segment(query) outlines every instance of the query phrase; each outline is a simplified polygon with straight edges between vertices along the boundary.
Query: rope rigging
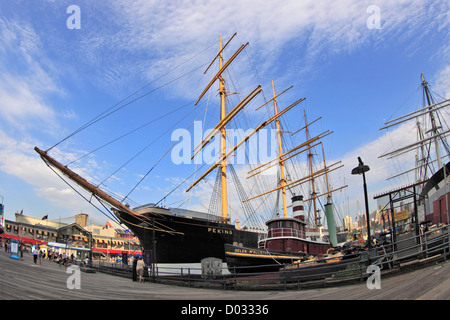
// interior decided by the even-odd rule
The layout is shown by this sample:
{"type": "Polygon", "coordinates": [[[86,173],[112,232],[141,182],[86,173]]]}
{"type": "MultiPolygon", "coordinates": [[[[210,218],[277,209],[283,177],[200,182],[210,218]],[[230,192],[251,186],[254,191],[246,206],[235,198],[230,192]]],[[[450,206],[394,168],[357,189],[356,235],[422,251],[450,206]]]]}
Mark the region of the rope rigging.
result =
{"type": "Polygon", "coordinates": [[[171,80],[132,100],[121,106],[120,105],[128,99],[140,92],[154,83],[160,80],[166,76],[170,74],[198,56],[213,46],[215,44],[211,44],[211,45],[200,51],[187,60],[176,66],[157,78],[148,83],[139,89],[133,92],[126,97],[110,107],[98,115],[64,138],[46,150],[47,152],[54,148],[63,142],[70,138],[94,124],[105,118],[129,105],[162,88],[204,67],[207,64],[203,64],[197,67],[182,75],[171,80]]]}

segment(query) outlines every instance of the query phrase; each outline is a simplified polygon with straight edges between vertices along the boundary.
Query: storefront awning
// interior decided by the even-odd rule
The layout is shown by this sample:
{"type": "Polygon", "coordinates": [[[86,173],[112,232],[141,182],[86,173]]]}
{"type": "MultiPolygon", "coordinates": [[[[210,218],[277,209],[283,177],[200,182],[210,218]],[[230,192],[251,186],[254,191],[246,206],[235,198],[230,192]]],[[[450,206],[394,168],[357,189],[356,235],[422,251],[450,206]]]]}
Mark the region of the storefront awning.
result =
{"type": "Polygon", "coordinates": [[[134,255],[135,254],[142,254],[142,251],[126,250],[117,250],[113,249],[97,248],[93,248],[93,251],[102,252],[102,253],[117,254],[121,254],[124,252],[134,255]]]}
{"type": "Polygon", "coordinates": [[[15,239],[22,243],[28,243],[34,245],[38,244],[39,245],[46,244],[47,242],[29,238],[17,236],[5,234],[1,234],[0,237],[5,238],[11,239],[15,239]]]}

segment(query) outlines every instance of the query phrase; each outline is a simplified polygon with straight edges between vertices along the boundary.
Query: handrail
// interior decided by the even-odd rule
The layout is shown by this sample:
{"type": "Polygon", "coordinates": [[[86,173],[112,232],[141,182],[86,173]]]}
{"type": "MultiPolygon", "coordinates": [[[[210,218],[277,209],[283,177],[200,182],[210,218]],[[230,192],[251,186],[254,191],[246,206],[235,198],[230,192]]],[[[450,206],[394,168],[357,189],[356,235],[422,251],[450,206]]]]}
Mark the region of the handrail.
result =
{"type": "Polygon", "coordinates": [[[294,237],[302,239],[306,239],[306,235],[304,231],[292,228],[273,228],[272,230],[271,228],[265,236],[264,234],[262,239],[281,237],[294,237]]]}

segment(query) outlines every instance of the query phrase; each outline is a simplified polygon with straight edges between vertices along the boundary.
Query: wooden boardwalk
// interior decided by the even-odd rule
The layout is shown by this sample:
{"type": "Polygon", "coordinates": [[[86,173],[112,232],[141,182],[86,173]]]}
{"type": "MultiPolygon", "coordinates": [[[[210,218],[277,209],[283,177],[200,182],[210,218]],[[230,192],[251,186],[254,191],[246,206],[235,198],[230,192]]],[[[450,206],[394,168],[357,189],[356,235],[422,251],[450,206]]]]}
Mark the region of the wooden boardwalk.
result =
{"type": "Polygon", "coordinates": [[[138,300],[195,300],[199,301],[212,300],[233,300],[237,301],[252,300],[380,300],[430,300],[441,299],[450,300],[450,263],[443,263],[422,269],[381,279],[381,289],[369,290],[365,283],[330,288],[302,290],[272,291],[242,291],[193,288],[162,284],[133,282],[129,279],[100,273],[80,273],[80,289],[68,289],[67,282],[72,273],[66,273],[66,269],[52,262],[44,261],[40,264],[34,264],[30,255],[25,253],[23,261],[13,260],[2,250],[0,254],[0,300],[37,300],[42,299],[57,300],[138,300]]]}

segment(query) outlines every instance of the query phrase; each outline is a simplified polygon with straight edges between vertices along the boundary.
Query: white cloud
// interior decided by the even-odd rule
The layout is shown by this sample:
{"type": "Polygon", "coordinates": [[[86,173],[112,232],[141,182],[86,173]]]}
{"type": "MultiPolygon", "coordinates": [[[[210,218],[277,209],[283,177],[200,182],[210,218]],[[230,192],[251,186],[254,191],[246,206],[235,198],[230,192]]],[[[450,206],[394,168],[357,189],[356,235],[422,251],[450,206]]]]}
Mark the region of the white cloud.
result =
{"type": "Polygon", "coordinates": [[[441,70],[435,78],[436,78],[435,83],[435,88],[432,90],[442,94],[444,98],[449,99],[450,99],[450,65],[448,65],[443,69],[441,70]]]}
{"type": "MultiPolygon", "coordinates": [[[[107,66],[96,77],[96,83],[106,88],[124,88],[133,76],[138,75],[153,80],[205,49],[210,48],[197,60],[207,64],[217,52],[219,35],[223,33],[225,40],[237,31],[238,39],[231,44],[235,46],[250,41],[249,53],[261,77],[270,71],[270,77],[277,75],[290,78],[295,74],[304,77],[314,71],[317,61],[326,61],[339,53],[352,52],[366,45],[383,46],[389,40],[417,43],[417,38],[423,38],[422,31],[431,29],[427,20],[442,11],[437,5],[428,7],[423,1],[377,1],[381,11],[382,28],[378,30],[367,29],[367,20],[370,16],[366,9],[374,2],[350,0],[338,1],[297,0],[273,1],[244,0],[223,2],[209,1],[138,1],[116,1],[107,6],[100,4],[85,5],[84,13],[98,16],[101,21],[93,28],[81,27],[79,40],[73,48],[77,53],[78,58],[89,66],[107,66]],[[281,70],[280,59],[287,51],[299,57],[281,70]],[[134,58],[126,61],[121,58],[125,55],[134,58]]],[[[171,86],[170,93],[194,99],[201,83],[210,80],[204,77],[180,82],[175,92],[171,86]]],[[[182,74],[188,70],[182,68],[171,74],[171,78],[182,74]]],[[[252,67],[246,60],[246,70],[239,70],[243,74],[252,67]]]]}
{"type": "Polygon", "coordinates": [[[15,127],[21,129],[29,129],[30,121],[36,119],[41,123],[54,123],[55,112],[43,101],[41,96],[35,93],[31,87],[32,83],[26,82],[23,78],[11,76],[11,75],[4,74],[0,78],[0,116],[15,127]]]}
{"type": "MultiPolygon", "coordinates": [[[[99,215],[93,207],[55,174],[51,171],[34,150],[34,145],[39,145],[40,143],[34,140],[24,141],[18,141],[11,137],[0,129],[0,170],[7,174],[18,178],[33,187],[36,196],[49,201],[49,206],[41,209],[50,212],[53,217],[58,215],[62,216],[73,215],[82,212],[88,213],[93,217],[99,215]]],[[[90,175],[87,172],[93,172],[92,168],[86,166],[85,168],[76,170],[85,177],[89,179],[90,175]]],[[[89,199],[89,195],[82,189],[71,183],[79,192],[89,199]]],[[[27,197],[23,196],[22,205],[26,205],[27,197]]],[[[13,186],[4,186],[12,193],[13,186]]],[[[17,193],[21,190],[15,190],[17,193]]]]}
{"type": "Polygon", "coordinates": [[[33,28],[26,22],[18,22],[17,20],[0,18],[0,40],[2,44],[0,51],[0,115],[11,127],[24,133],[34,127],[40,126],[42,130],[48,133],[53,133],[58,130],[57,114],[46,98],[52,94],[62,95],[63,91],[58,86],[54,72],[55,68],[46,56],[39,36],[33,28]]]}
{"type": "MultiPolygon", "coordinates": [[[[40,190],[48,190],[52,189],[62,191],[67,195],[67,191],[63,191],[68,187],[55,175],[51,175],[48,168],[42,160],[35,155],[37,155],[34,151],[33,141],[17,141],[13,138],[7,136],[4,132],[0,130],[0,150],[2,151],[0,154],[0,169],[4,172],[20,179],[29,184],[34,186],[40,190]]],[[[66,201],[69,198],[65,197],[66,201]]]]}

